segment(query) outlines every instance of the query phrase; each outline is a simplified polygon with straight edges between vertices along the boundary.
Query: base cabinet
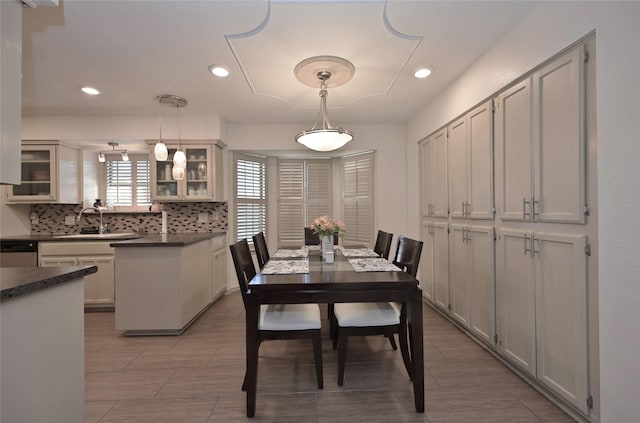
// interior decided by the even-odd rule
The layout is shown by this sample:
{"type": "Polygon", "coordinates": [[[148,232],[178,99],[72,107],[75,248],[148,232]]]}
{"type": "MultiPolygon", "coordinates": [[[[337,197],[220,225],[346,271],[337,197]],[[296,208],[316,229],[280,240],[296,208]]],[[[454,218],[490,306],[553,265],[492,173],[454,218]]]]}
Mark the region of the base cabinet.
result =
{"type": "Polygon", "coordinates": [[[84,280],[84,303],[86,308],[113,308],[115,303],[115,266],[114,249],[109,246],[109,242],[45,242],[39,244],[39,267],[86,265],[94,265],[98,266],[98,272],[86,276],[84,280]]]}
{"type": "Polygon", "coordinates": [[[420,265],[420,274],[421,288],[423,292],[423,297],[441,308],[448,311],[449,303],[449,273],[448,250],[448,223],[424,222],[422,226],[422,239],[424,243],[420,265]]]}
{"type": "Polygon", "coordinates": [[[494,345],[495,325],[495,296],[493,227],[487,226],[473,226],[451,225],[449,237],[449,279],[451,302],[451,316],[464,326],[468,328],[487,344],[494,345]]]}
{"type": "Polygon", "coordinates": [[[222,235],[211,239],[211,302],[213,302],[225,293],[227,288],[227,259],[226,236],[222,235]]]}
{"type": "Polygon", "coordinates": [[[498,332],[498,348],[511,362],[538,379],[546,387],[584,413],[588,413],[587,400],[588,392],[587,290],[586,236],[533,232],[518,230],[502,229],[498,232],[496,265],[498,332]]]}

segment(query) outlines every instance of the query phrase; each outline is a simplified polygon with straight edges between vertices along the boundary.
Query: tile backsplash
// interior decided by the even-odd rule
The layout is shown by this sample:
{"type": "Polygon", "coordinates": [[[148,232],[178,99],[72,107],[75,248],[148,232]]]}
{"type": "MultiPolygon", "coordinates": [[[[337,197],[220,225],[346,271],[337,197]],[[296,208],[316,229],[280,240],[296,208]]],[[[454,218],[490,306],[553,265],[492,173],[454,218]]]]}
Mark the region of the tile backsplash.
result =
{"type": "MultiPolygon", "coordinates": [[[[226,231],[228,227],[228,208],[226,202],[190,202],[186,203],[162,203],[163,210],[167,211],[167,233],[206,232],[213,232],[226,231]]],[[[37,216],[37,224],[32,219],[31,234],[67,234],[78,233],[82,227],[96,227],[100,224],[97,213],[86,213],[79,224],[65,225],[66,216],[76,216],[82,209],[82,205],[62,204],[33,204],[31,208],[31,216],[37,216]]],[[[161,212],[140,212],[134,213],[105,211],[102,218],[106,224],[108,232],[138,232],[142,226],[146,233],[159,233],[161,229],[161,212]]]]}

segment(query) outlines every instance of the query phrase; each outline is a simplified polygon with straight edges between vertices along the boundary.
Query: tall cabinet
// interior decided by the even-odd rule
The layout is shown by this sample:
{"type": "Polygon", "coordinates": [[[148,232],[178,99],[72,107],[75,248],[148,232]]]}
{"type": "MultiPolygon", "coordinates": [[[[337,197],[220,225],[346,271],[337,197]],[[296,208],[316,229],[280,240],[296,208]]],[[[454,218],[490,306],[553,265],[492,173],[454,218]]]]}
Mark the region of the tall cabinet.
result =
{"type": "Polygon", "coordinates": [[[536,386],[551,392],[578,413],[588,416],[599,407],[597,397],[599,378],[597,360],[589,360],[598,350],[597,327],[589,327],[590,322],[597,322],[597,252],[595,124],[585,117],[595,118],[595,67],[588,57],[595,54],[595,38],[590,38],[538,67],[486,101],[472,108],[420,142],[422,239],[424,244],[420,273],[424,299],[479,340],[493,349],[536,386]]]}

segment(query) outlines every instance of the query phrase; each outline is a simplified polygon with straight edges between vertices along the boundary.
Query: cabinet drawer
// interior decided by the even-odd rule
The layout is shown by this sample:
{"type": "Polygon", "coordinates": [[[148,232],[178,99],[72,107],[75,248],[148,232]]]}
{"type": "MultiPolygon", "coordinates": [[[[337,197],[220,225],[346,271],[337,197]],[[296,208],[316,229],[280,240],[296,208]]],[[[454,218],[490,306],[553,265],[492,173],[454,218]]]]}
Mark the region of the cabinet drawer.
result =
{"type": "Polygon", "coordinates": [[[83,255],[114,254],[114,249],[108,245],[113,241],[96,241],[94,242],[43,242],[39,243],[39,247],[40,255],[83,255]]]}

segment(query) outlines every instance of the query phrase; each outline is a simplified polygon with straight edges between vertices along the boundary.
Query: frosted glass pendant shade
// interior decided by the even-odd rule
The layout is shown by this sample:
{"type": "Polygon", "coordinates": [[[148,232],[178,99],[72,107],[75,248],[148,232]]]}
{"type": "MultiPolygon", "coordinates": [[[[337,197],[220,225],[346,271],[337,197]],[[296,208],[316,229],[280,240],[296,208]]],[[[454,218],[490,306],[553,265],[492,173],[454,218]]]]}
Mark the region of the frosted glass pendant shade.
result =
{"type": "Polygon", "coordinates": [[[186,167],[186,157],[185,153],[181,150],[177,150],[174,155],[173,158],[174,167],[180,167],[184,170],[186,167]]]}
{"type": "Polygon", "coordinates": [[[179,167],[174,165],[172,171],[172,173],[173,179],[178,180],[183,180],[185,175],[185,168],[183,167],[179,167]]]}
{"type": "Polygon", "coordinates": [[[166,161],[168,157],[168,151],[166,145],[161,141],[159,141],[159,142],[155,144],[154,151],[155,159],[158,161],[166,161]]]}

